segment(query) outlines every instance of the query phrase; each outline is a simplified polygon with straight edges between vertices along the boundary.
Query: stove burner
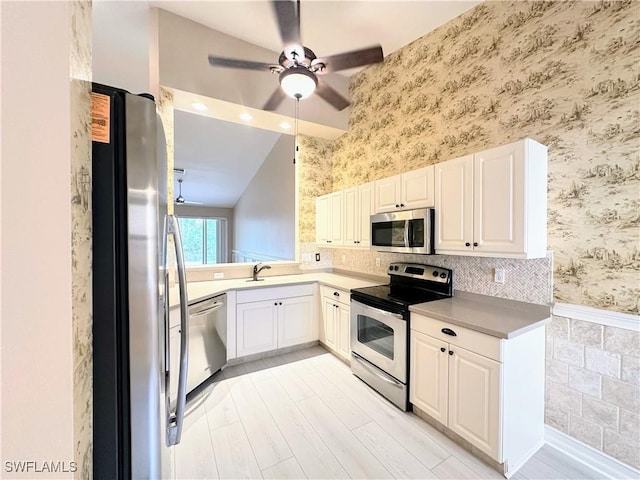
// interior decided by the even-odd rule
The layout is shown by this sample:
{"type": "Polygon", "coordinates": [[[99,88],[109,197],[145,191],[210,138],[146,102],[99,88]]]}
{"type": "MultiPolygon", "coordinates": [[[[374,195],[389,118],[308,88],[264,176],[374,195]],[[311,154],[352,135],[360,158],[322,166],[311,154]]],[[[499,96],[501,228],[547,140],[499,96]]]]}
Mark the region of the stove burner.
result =
{"type": "Polygon", "coordinates": [[[410,305],[438,300],[452,296],[452,271],[441,267],[417,264],[393,263],[389,268],[390,284],[351,289],[352,299],[381,308],[402,313],[407,312],[410,305]]]}

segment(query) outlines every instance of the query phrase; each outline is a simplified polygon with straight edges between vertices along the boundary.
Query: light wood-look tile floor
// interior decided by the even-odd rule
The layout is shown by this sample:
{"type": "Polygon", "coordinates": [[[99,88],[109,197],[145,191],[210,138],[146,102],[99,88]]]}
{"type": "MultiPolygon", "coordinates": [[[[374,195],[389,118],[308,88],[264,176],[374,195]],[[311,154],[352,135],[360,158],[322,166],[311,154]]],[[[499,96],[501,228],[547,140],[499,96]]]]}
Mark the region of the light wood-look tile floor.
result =
{"type": "MultiPolygon", "coordinates": [[[[264,479],[338,478],[377,479],[388,478],[449,479],[497,479],[504,478],[413,414],[401,412],[352,375],[348,367],[321,347],[315,347],[227,368],[190,403],[181,442],[174,450],[173,466],[176,479],[219,479],[236,478],[264,479]]],[[[546,445],[511,478],[516,479],[600,479],[597,473],[546,445]]]]}

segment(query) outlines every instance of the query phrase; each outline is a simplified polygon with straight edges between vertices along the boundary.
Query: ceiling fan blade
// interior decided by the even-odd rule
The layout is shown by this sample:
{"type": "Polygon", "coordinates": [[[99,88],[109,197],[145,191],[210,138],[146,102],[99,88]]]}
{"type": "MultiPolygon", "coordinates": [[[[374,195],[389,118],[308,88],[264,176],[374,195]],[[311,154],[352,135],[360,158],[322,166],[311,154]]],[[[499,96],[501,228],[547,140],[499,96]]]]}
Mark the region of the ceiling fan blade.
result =
{"type": "Polygon", "coordinates": [[[320,58],[313,61],[312,64],[323,63],[326,67],[316,73],[331,73],[346,69],[382,62],[384,58],[382,48],[380,45],[320,58]]]}
{"type": "Polygon", "coordinates": [[[317,87],[315,91],[318,95],[338,110],[342,110],[350,105],[349,101],[334,89],[325,82],[318,78],[318,83],[317,87]]]}
{"type": "Polygon", "coordinates": [[[281,39],[284,46],[284,53],[287,58],[292,59],[292,52],[295,52],[300,59],[304,59],[304,50],[301,43],[300,32],[299,1],[297,7],[295,2],[284,0],[272,0],[272,4],[278,26],[281,39]]]}
{"type": "Polygon", "coordinates": [[[234,68],[265,71],[264,70],[269,71],[274,65],[266,63],[221,57],[218,57],[211,55],[208,56],[209,62],[212,66],[234,68]]]}
{"type": "Polygon", "coordinates": [[[277,108],[282,102],[286,97],[286,95],[282,89],[279,86],[272,94],[264,106],[262,110],[269,111],[273,111],[277,109],[277,108]]]}

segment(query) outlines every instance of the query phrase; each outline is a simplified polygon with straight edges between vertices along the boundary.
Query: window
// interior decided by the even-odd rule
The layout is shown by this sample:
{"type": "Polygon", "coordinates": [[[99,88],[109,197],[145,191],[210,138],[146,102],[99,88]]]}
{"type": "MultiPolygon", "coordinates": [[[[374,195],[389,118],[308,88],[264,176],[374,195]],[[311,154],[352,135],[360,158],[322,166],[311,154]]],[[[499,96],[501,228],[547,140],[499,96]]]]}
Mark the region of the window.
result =
{"type": "Polygon", "coordinates": [[[211,218],[181,217],[179,220],[183,246],[183,251],[186,265],[203,265],[221,263],[226,263],[227,259],[226,232],[226,219],[211,218]]]}

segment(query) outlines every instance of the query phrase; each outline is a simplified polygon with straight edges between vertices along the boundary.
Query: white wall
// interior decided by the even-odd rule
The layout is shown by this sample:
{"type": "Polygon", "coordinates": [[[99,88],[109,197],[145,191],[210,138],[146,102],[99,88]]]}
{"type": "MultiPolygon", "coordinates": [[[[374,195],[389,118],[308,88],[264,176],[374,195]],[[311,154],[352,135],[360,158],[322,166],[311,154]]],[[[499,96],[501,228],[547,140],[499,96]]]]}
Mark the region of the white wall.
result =
{"type": "Polygon", "coordinates": [[[150,49],[151,21],[148,2],[144,1],[115,1],[99,0],[92,3],[93,36],[93,81],[99,83],[121,88],[134,93],[148,92],[150,88],[150,49]]]}
{"type": "MultiPolygon", "coordinates": [[[[70,2],[1,2],[2,80],[1,203],[2,207],[0,256],[2,268],[0,323],[2,328],[1,361],[2,407],[1,456],[3,476],[12,477],[6,471],[6,462],[22,460],[72,462],[74,451],[73,426],[73,387],[70,160],[71,156],[70,50],[71,39],[70,2]]],[[[32,471],[21,478],[38,476],[32,471]]]]}
{"type": "Polygon", "coordinates": [[[286,259],[295,259],[295,175],[293,162],[294,154],[294,136],[282,135],[271,151],[234,208],[234,249],[245,252],[256,253],[286,259]]]}

